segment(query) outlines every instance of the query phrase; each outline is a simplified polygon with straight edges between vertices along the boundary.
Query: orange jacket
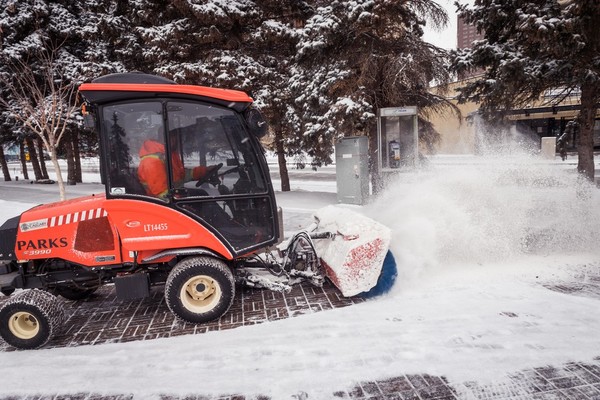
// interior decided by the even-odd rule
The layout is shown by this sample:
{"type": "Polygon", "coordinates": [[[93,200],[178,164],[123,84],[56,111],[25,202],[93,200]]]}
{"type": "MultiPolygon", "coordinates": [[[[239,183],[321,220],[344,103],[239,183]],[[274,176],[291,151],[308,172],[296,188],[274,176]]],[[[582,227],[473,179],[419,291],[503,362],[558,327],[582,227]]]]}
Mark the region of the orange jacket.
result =
{"type": "MultiPolygon", "coordinates": [[[[168,183],[167,170],[165,160],[165,147],[163,144],[153,140],[146,140],[143,144],[139,151],[140,161],[138,168],[138,177],[140,181],[145,188],[148,195],[159,197],[164,197],[168,192],[168,183]]],[[[171,163],[173,171],[173,177],[175,186],[182,186],[184,182],[194,179],[198,181],[206,172],[207,168],[203,166],[198,166],[193,169],[185,169],[181,159],[177,153],[172,153],[171,158],[171,163]]]]}

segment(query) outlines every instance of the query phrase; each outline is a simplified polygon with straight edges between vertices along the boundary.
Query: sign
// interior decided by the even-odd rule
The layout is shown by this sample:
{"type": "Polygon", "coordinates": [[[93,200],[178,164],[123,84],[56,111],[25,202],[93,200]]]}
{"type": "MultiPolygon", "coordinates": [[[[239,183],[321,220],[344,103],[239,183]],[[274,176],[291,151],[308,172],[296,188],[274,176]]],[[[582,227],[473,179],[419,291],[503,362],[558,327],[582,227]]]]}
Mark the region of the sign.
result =
{"type": "Polygon", "coordinates": [[[379,113],[381,117],[389,117],[408,116],[417,114],[417,106],[408,106],[406,107],[397,107],[383,108],[379,109],[379,113]]]}

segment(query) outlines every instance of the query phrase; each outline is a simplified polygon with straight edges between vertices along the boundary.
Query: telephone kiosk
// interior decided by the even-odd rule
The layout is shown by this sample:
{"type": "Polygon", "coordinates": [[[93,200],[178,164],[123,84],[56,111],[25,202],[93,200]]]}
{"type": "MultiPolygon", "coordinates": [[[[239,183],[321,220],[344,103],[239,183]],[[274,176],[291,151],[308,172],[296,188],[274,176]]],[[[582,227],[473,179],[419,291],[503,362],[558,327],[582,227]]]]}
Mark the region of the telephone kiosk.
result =
{"type": "Polygon", "coordinates": [[[382,108],[378,110],[377,126],[378,152],[378,161],[379,169],[382,173],[398,171],[413,168],[418,166],[418,119],[416,106],[409,106],[405,107],[398,107],[382,108]]]}

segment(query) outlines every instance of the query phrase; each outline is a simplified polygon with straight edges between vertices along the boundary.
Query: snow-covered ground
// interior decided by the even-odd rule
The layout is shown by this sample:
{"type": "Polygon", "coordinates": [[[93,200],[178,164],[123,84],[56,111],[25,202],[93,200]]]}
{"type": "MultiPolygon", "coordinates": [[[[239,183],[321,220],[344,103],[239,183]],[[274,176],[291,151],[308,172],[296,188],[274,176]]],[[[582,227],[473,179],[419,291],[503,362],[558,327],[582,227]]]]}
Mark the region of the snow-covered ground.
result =
{"type": "MultiPolygon", "coordinates": [[[[577,180],[573,163],[541,162],[537,157],[515,156],[484,158],[436,158],[424,171],[400,174],[389,182],[387,190],[365,207],[349,206],[392,229],[392,249],[399,267],[399,278],[391,293],[358,305],[225,331],[188,336],[127,343],[0,353],[1,394],[8,395],[93,392],[104,394],[132,393],[138,398],[157,398],[161,394],[221,394],[225,393],[262,394],[277,399],[289,399],[303,391],[313,399],[330,399],[334,392],[367,380],[423,373],[447,377],[450,383],[502,381],[509,373],[545,365],[560,365],[572,361],[587,362],[600,355],[599,297],[569,295],[546,289],[544,285],[575,281],[600,273],[600,190],[577,180]]],[[[328,185],[329,190],[278,194],[285,211],[303,214],[334,201],[335,180],[319,181],[319,185],[328,185]]],[[[14,215],[36,203],[34,194],[26,202],[0,201],[0,221],[14,215]]],[[[305,181],[307,188],[315,182],[305,181]]]]}

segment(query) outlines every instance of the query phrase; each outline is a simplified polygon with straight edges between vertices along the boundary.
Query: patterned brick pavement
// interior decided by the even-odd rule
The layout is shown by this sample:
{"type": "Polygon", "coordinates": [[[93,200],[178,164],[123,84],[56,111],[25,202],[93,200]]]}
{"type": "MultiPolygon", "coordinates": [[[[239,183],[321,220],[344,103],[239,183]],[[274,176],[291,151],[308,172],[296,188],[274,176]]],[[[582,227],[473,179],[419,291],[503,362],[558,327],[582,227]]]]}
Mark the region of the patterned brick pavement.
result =
{"type": "MultiPolygon", "coordinates": [[[[117,301],[113,288],[108,286],[101,289],[87,300],[69,303],[70,316],[65,326],[70,327],[51,341],[46,347],[78,346],[151,339],[181,335],[200,334],[208,331],[229,329],[347,306],[364,301],[360,298],[343,298],[332,284],[326,283],[323,288],[317,288],[307,283],[298,285],[288,294],[244,288],[239,289],[232,307],[228,313],[219,320],[203,325],[195,325],[184,323],[174,318],[164,302],[162,288],[153,288],[149,298],[135,301],[117,301]]],[[[474,382],[448,382],[446,378],[427,375],[408,375],[383,380],[363,382],[350,390],[341,390],[331,394],[332,398],[360,400],[444,400],[471,399],[492,400],[527,399],[552,400],[556,399],[587,400],[600,400],[600,356],[591,363],[571,363],[561,366],[545,366],[515,373],[501,384],[484,386],[474,382]]],[[[589,296],[600,299],[600,280],[596,275],[575,278],[572,283],[544,284],[548,289],[576,295],[589,296]]],[[[76,393],[26,397],[27,400],[133,400],[133,395],[104,397],[93,393],[76,393]]],[[[206,397],[201,395],[182,398],[165,394],[160,400],[276,400],[264,396],[246,397],[242,394],[232,394],[220,397],[206,397]]],[[[298,393],[292,399],[303,400],[313,400],[305,393],[298,393]]],[[[0,353],[14,350],[0,340],[0,353]]],[[[17,397],[2,397],[0,384],[0,400],[23,400],[17,397]]]]}
{"type": "MultiPolygon", "coordinates": [[[[326,283],[321,289],[308,284],[295,285],[291,292],[284,294],[266,290],[255,290],[247,288],[238,288],[234,302],[228,313],[219,319],[202,325],[189,324],[175,318],[168,308],[164,300],[162,287],[153,287],[150,297],[142,300],[130,301],[117,300],[113,286],[109,285],[101,288],[87,300],[67,303],[66,309],[70,316],[65,324],[66,329],[49,342],[45,347],[69,347],[152,339],[230,329],[270,321],[293,317],[299,315],[347,306],[364,301],[360,298],[344,298],[332,284],[326,283]]],[[[15,350],[0,340],[0,351],[10,351],[15,350]]]]}

